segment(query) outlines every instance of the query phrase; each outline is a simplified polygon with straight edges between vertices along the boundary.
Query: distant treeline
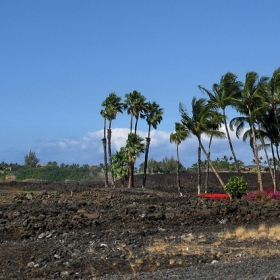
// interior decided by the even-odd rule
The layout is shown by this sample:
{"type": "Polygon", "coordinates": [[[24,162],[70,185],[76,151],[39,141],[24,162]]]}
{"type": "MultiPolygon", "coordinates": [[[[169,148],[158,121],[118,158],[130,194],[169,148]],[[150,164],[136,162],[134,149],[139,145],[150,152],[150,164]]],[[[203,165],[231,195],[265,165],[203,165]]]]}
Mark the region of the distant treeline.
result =
{"type": "MultiPolygon", "coordinates": [[[[147,162],[147,171],[149,174],[158,173],[176,173],[177,163],[173,156],[170,157],[172,158],[165,157],[160,161],[158,161],[152,158],[147,162]]],[[[226,155],[221,158],[216,158],[216,160],[212,160],[213,165],[217,171],[237,171],[232,157],[227,157],[226,155]]],[[[180,172],[197,172],[198,164],[194,163],[191,167],[185,168],[180,162],[180,172]]],[[[207,160],[201,161],[201,170],[207,170],[208,167],[207,160]]],[[[143,171],[144,166],[144,162],[140,164],[139,168],[139,172],[142,173],[143,171]]],[[[244,164],[242,161],[238,160],[239,164],[240,167],[243,168],[244,164]]]]}
{"type": "Polygon", "coordinates": [[[52,182],[59,181],[65,181],[67,180],[72,181],[89,180],[98,179],[102,170],[102,166],[94,166],[74,164],[70,165],[64,164],[59,165],[55,162],[50,162],[45,165],[38,165],[35,167],[28,165],[13,165],[11,166],[4,163],[0,164],[0,171],[4,180],[4,175],[7,176],[14,177],[18,181],[31,180],[44,180],[52,182]]]}
{"type": "MultiPolygon", "coordinates": [[[[63,163],[59,165],[54,161],[47,164],[37,165],[35,167],[27,164],[23,165],[14,164],[0,163],[0,181],[5,181],[5,177],[9,176],[18,181],[31,180],[44,180],[52,182],[69,180],[70,181],[93,180],[104,180],[104,165],[100,164],[97,166],[82,165],[76,164],[69,165],[63,163]]],[[[152,158],[148,161],[147,168],[148,174],[163,173],[161,174],[172,173],[176,173],[176,169],[177,163],[173,156],[169,158],[165,157],[162,160],[158,161],[152,158]]],[[[236,171],[236,170],[232,157],[223,156],[225,157],[213,160],[213,164],[217,170],[222,171],[236,171]]],[[[197,172],[197,162],[190,167],[186,168],[180,164],[180,172],[197,172]]],[[[136,167],[135,171],[143,174],[144,162],[139,165],[138,171],[136,167]]],[[[202,170],[207,170],[207,160],[201,162],[202,170]]],[[[240,166],[244,166],[243,162],[239,161],[240,166]]]]}

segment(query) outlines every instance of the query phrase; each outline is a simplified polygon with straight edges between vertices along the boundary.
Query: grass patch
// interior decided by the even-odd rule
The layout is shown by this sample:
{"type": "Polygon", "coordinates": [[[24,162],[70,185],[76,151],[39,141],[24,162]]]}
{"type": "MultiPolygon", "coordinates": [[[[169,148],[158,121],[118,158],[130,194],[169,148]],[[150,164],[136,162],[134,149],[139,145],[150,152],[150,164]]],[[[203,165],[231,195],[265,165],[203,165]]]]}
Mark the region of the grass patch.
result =
{"type": "MultiPolygon", "coordinates": [[[[201,233],[187,233],[180,236],[173,235],[151,239],[149,245],[142,248],[142,252],[137,254],[131,249],[126,249],[126,244],[120,244],[117,250],[122,250],[126,257],[126,261],[129,269],[136,279],[140,279],[140,271],[147,270],[153,275],[154,271],[159,267],[168,265],[173,267],[185,265],[194,265],[193,258],[195,255],[199,259],[205,259],[210,262],[214,260],[222,261],[250,257],[267,257],[280,254],[280,249],[276,242],[280,240],[280,225],[277,225],[269,227],[265,224],[261,224],[257,227],[252,228],[240,227],[230,230],[215,232],[209,232],[209,234],[201,233]],[[159,259],[163,259],[163,263],[159,263],[159,259]]],[[[122,267],[118,261],[112,265],[124,279],[132,279],[122,274],[122,267]]]]}
{"type": "Polygon", "coordinates": [[[235,231],[235,237],[240,238],[242,238],[244,235],[246,231],[247,230],[243,227],[238,227],[235,231]]]}
{"type": "Polygon", "coordinates": [[[280,225],[276,225],[274,226],[268,227],[264,224],[261,224],[257,229],[251,228],[253,229],[248,229],[244,227],[239,227],[235,230],[232,232],[228,232],[230,231],[225,232],[224,237],[225,240],[234,239],[240,240],[253,239],[257,240],[263,238],[267,238],[271,239],[280,240],[280,225]]]}
{"type": "MultiPolygon", "coordinates": [[[[240,249],[245,250],[238,242],[251,239],[254,240],[258,240],[267,238],[271,241],[276,241],[280,240],[280,225],[277,225],[269,227],[262,223],[258,228],[254,228],[238,227],[232,231],[228,230],[224,232],[215,233],[213,243],[207,243],[205,234],[199,234],[195,236],[190,234],[188,235],[175,238],[172,235],[168,238],[160,239],[158,238],[153,240],[149,246],[145,248],[145,251],[155,256],[158,255],[163,255],[169,258],[169,264],[174,264],[175,256],[200,255],[205,254],[209,250],[212,252],[219,252],[219,249],[229,245],[229,251],[232,252],[240,249]],[[237,244],[231,243],[233,242],[237,242],[237,244]]],[[[257,247],[253,247],[247,250],[256,255],[262,254],[267,255],[267,253],[257,247]]],[[[270,248],[270,254],[273,250],[278,252],[279,248],[270,248]]]]}

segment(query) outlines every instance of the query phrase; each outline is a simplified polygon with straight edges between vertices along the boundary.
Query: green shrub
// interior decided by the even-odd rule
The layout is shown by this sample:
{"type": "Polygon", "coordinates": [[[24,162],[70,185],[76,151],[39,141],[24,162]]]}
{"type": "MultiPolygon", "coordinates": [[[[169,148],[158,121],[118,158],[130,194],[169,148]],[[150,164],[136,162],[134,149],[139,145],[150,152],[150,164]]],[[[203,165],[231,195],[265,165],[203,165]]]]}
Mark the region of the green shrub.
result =
{"type": "Polygon", "coordinates": [[[244,180],[242,176],[234,176],[229,179],[226,185],[225,190],[230,196],[231,198],[238,197],[238,195],[244,193],[247,189],[247,184],[244,180]]]}

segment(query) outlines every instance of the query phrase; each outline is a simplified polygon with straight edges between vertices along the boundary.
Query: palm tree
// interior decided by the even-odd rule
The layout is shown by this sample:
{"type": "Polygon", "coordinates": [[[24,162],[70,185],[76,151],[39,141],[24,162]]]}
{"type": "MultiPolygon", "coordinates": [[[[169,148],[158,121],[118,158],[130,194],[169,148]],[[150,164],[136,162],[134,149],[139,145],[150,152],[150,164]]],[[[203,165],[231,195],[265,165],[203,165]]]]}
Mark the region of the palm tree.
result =
{"type": "Polygon", "coordinates": [[[268,85],[266,93],[266,100],[272,109],[274,113],[275,120],[277,125],[278,133],[279,138],[280,136],[280,128],[278,114],[279,116],[278,111],[280,103],[280,67],[274,71],[272,76],[268,83],[268,85]]]}
{"type": "MultiPolygon", "coordinates": [[[[216,134],[210,133],[210,137],[208,147],[208,155],[209,159],[207,161],[206,173],[205,184],[205,193],[209,192],[208,191],[208,187],[209,171],[210,163],[211,147],[213,137],[219,138],[223,138],[225,137],[224,134],[218,135],[220,134],[216,134]]],[[[221,115],[217,112],[215,113],[218,115],[213,114],[213,118],[210,127],[212,129],[218,131],[221,125],[222,119],[221,120],[221,115]]],[[[209,100],[208,103],[209,105],[209,100]]]]}
{"type": "Polygon", "coordinates": [[[209,96],[209,103],[212,107],[217,109],[221,109],[223,117],[222,121],[225,127],[227,137],[229,144],[235,163],[237,171],[240,173],[240,168],[231,140],[227,123],[226,107],[230,106],[234,107],[239,97],[242,83],[237,80],[237,76],[234,74],[229,72],[222,76],[219,84],[213,84],[212,88],[212,92],[199,85],[198,87],[209,96]]]}
{"type": "Polygon", "coordinates": [[[108,119],[109,115],[106,109],[102,109],[100,113],[102,116],[104,120],[103,135],[102,141],[103,145],[104,157],[104,165],[105,183],[105,184],[106,189],[109,185],[108,180],[108,169],[107,152],[107,147],[106,130],[106,120],[108,119]]]}
{"type": "MultiPolygon", "coordinates": [[[[261,142],[261,146],[259,148],[264,150],[272,178],[274,186],[274,190],[275,192],[277,188],[276,175],[276,161],[274,149],[274,146],[278,146],[279,139],[278,132],[278,127],[277,123],[275,119],[275,114],[274,110],[270,108],[267,112],[263,114],[261,118],[259,120],[258,126],[259,130],[258,130],[261,142]],[[264,143],[265,139],[268,139],[270,143],[269,144],[272,154],[272,158],[273,170],[271,166],[271,162],[268,158],[268,156],[266,150],[267,145],[264,143]]],[[[279,110],[277,107],[276,114],[276,118],[279,119],[279,110]]]]}
{"type": "Polygon", "coordinates": [[[143,177],[142,186],[144,189],[146,182],[146,174],[147,168],[148,156],[151,139],[150,135],[151,129],[152,126],[155,129],[157,129],[158,124],[162,121],[163,109],[155,102],[151,102],[153,103],[148,102],[146,105],[146,114],[145,114],[147,125],[148,123],[148,134],[146,138],[145,154],[144,167],[144,172],[143,177]]]}
{"type": "Polygon", "coordinates": [[[132,133],[133,117],[135,117],[135,123],[134,132],[136,135],[139,117],[142,118],[146,117],[145,116],[144,114],[146,111],[146,102],[145,104],[146,99],[141,93],[134,90],[134,91],[128,94],[125,94],[126,99],[124,101],[124,108],[130,116],[131,117],[130,122],[130,133],[132,133]]]}
{"type": "MultiPolygon", "coordinates": [[[[275,140],[274,144],[276,147],[276,151],[278,159],[279,160],[280,159],[279,152],[278,148],[279,148],[280,128],[279,115],[280,95],[280,67],[274,71],[272,76],[268,82],[268,84],[266,92],[266,100],[269,105],[272,109],[274,113],[274,117],[278,133],[278,137],[274,136],[274,140],[275,140]]],[[[274,168],[274,173],[276,169],[276,162],[275,158],[273,158],[274,168]]],[[[274,151],[275,150],[271,151],[274,152],[274,151]]]]}
{"type": "MultiPolygon", "coordinates": [[[[124,101],[124,108],[130,116],[130,134],[132,133],[133,119],[135,116],[135,119],[134,134],[138,133],[137,132],[137,128],[139,117],[142,118],[146,117],[145,116],[146,108],[146,102],[145,104],[146,99],[141,93],[134,90],[135,91],[128,93],[130,94],[125,94],[126,99],[124,101]]],[[[131,161],[131,165],[129,170],[133,172],[134,174],[134,163],[135,162],[131,161]]],[[[133,185],[133,181],[131,182],[129,182],[129,185],[133,185]]],[[[132,175],[128,177],[133,179],[133,174],[131,174],[132,175]]]]}
{"type": "Polygon", "coordinates": [[[268,108],[268,105],[265,101],[265,85],[268,78],[262,77],[259,79],[258,73],[254,72],[247,72],[245,82],[242,90],[241,95],[236,107],[238,112],[245,116],[237,117],[230,121],[230,126],[232,130],[234,125],[236,128],[236,134],[238,138],[246,123],[248,123],[251,131],[252,141],[252,148],[255,162],[256,162],[258,173],[258,178],[259,186],[260,190],[263,190],[263,186],[262,182],[261,171],[258,153],[258,149],[256,133],[256,127],[257,121],[265,112],[268,108]]]}
{"type": "MultiPolygon", "coordinates": [[[[265,143],[265,138],[269,135],[263,130],[262,130],[260,125],[255,129],[255,133],[256,139],[260,141],[260,145],[257,146],[258,151],[263,150],[265,154],[267,163],[268,163],[269,169],[274,187],[275,190],[276,188],[275,172],[272,170],[270,161],[269,160],[268,156],[267,147],[270,145],[265,143]]],[[[244,142],[248,139],[249,139],[250,146],[254,154],[254,148],[252,134],[251,129],[249,129],[245,131],[242,138],[244,142]]],[[[262,157],[259,157],[259,161],[261,164],[262,157]]],[[[255,159],[253,159],[253,162],[256,163],[255,159]]]]}
{"type": "Polygon", "coordinates": [[[121,183],[121,187],[124,187],[124,182],[128,175],[129,162],[128,155],[126,148],[123,147],[112,156],[112,160],[111,171],[113,175],[116,179],[119,179],[120,178],[121,183]]]}
{"type": "Polygon", "coordinates": [[[184,104],[180,103],[179,108],[180,113],[182,118],[181,122],[193,135],[197,137],[198,141],[198,194],[200,194],[201,184],[201,169],[200,165],[201,159],[201,149],[206,157],[213,171],[221,184],[224,189],[225,185],[224,183],[215,169],[210,159],[209,155],[206,151],[202,143],[201,138],[203,133],[207,135],[212,135],[216,137],[225,137],[224,133],[212,128],[214,124],[218,123],[218,117],[221,121],[222,116],[216,112],[213,108],[211,108],[207,102],[207,100],[203,98],[197,99],[193,97],[191,105],[192,105],[192,116],[190,117],[187,113],[187,111],[184,104]]]}
{"type": "Polygon", "coordinates": [[[190,136],[190,131],[187,130],[183,124],[176,122],[175,125],[175,132],[171,133],[170,136],[170,143],[175,143],[176,145],[177,163],[177,185],[178,191],[180,196],[182,196],[181,190],[180,179],[180,165],[179,150],[179,146],[181,143],[183,141],[190,136]]]}
{"type": "Polygon", "coordinates": [[[263,150],[265,154],[266,160],[271,176],[274,188],[274,192],[275,192],[277,188],[276,177],[276,168],[272,169],[268,154],[267,147],[271,146],[270,145],[265,143],[265,139],[264,135],[260,132],[259,133],[258,139],[259,139],[261,143],[258,147],[259,150],[263,150]]]}
{"type": "MultiPolygon", "coordinates": [[[[111,144],[111,135],[112,133],[111,128],[112,120],[114,120],[115,119],[117,114],[120,113],[122,113],[122,109],[123,105],[121,102],[121,97],[118,96],[114,93],[110,93],[108,97],[103,101],[101,105],[104,107],[105,107],[107,114],[107,119],[109,123],[108,126],[107,132],[108,150],[109,162],[110,166],[112,165],[112,161],[111,144]]],[[[114,187],[114,176],[112,176],[112,184],[114,187]]]]}
{"type": "Polygon", "coordinates": [[[134,187],[134,165],[137,158],[138,156],[139,158],[140,154],[144,152],[144,144],[141,142],[145,139],[142,138],[138,135],[133,133],[129,133],[128,136],[128,138],[126,142],[126,146],[129,162],[129,173],[128,184],[128,188],[134,187]]]}

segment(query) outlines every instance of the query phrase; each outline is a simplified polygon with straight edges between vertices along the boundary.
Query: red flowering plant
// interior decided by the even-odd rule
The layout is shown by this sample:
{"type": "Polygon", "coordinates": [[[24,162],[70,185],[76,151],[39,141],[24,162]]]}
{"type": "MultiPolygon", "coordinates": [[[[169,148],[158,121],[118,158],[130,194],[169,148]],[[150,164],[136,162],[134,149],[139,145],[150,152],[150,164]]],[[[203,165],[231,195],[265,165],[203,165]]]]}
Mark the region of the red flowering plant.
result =
{"type": "Polygon", "coordinates": [[[275,191],[275,193],[273,188],[270,188],[265,191],[254,191],[248,192],[245,196],[244,194],[242,198],[247,199],[253,199],[268,200],[272,199],[276,200],[280,200],[280,191],[275,191]]]}
{"type": "Polygon", "coordinates": [[[209,194],[211,193],[207,193],[205,194],[199,194],[198,196],[200,197],[214,199],[229,199],[229,195],[227,194],[213,193],[209,194]]]}
{"type": "Polygon", "coordinates": [[[247,190],[247,184],[241,176],[234,176],[229,179],[226,185],[225,190],[226,194],[221,194],[217,193],[211,194],[202,194],[198,195],[198,196],[206,198],[215,199],[224,199],[241,198],[243,193],[247,190]]]}

